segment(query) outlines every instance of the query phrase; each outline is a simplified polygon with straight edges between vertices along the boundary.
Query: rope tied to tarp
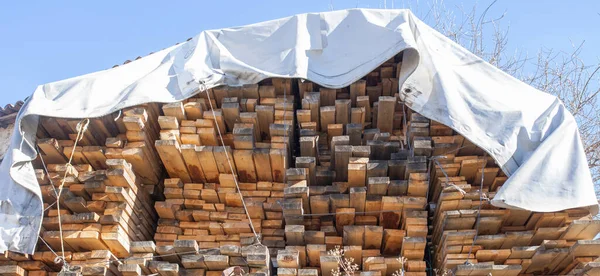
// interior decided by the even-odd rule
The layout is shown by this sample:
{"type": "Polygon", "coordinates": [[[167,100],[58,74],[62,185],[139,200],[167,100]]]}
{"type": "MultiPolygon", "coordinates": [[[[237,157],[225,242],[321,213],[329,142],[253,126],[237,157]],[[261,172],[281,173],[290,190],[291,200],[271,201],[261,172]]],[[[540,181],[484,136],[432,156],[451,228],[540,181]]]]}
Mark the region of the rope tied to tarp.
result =
{"type": "MultiPolygon", "coordinates": [[[[44,211],[55,205],[57,206],[57,212],[59,228],[59,232],[61,245],[61,252],[62,256],[59,256],[38,233],[38,236],[43,242],[56,256],[54,262],[58,264],[61,263],[63,264],[61,272],[70,271],[71,267],[66,260],[64,246],[64,242],[63,235],[61,214],[60,209],[60,200],[66,179],[67,175],[75,170],[75,169],[72,165],[74,155],[77,145],[83,138],[83,134],[88,129],[90,121],[88,118],[83,118],[85,119],[80,120],[76,126],[77,135],[68,160],[66,164],[66,168],[57,191],[55,186],[51,179],[50,180],[51,185],[53,188],[56,197],[56,201],[52,204],[46,207],[44,211]]],[[[46,174],[49,175],[47,167],[40,150],[38,146],[38,153],[46,174]]]]}
{"type": "Polygon", "coordinates": [[[230,156],[228,151],[225,145],[221,130],[218,122],[216,117],[216,113],[213,107],[212,100],[211,102],[210,94],[204,81],[199,81],[199,87],[200,93],[205,92],[207,96],[209,105],[212,113],[214,122],[218,132],[220,141],[226,156],[226,157],[230,170],[232,173],[237,192],[239,194],[244,210],[249,221],[249,224],[254,235],[256,240],[254,244],[262,245],[259,234],[256,231],[253,223],[242,194],[239,185],[236,172],[234,171],[230,156]]]}

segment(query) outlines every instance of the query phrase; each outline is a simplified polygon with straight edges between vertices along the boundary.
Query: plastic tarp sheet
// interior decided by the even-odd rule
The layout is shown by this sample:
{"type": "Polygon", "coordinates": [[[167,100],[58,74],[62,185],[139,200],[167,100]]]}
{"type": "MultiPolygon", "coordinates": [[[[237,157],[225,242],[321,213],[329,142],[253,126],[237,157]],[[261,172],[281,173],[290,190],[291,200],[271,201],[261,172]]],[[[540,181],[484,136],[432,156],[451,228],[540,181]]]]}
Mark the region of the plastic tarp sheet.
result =
{"type": "Polygon", "coordinates": [[[199,82],[204,83],[207,88],[223,85],[237,86],[256,83],[268,77],[303,78],[331,88],[338,88],[350,85],[398,53],[404,51],[402,69],[399,78],[401,98],[416,112],[449,126],[489,153],[510,177],[491,202],[496,206],[546,212],[586,206],[597,206],[592,180],[575,119],[556,97],[537,90],[495,68],[426,25],[407,10],[379,10],[353,9],[330,12],[304,14],[241,27],[204,31],[190,40],[119,67],[39,86],[21,110],[9,149],[0,167],[0,218],[0,251],[8,250],[30,253],[34,251],[42,218],[42,201],[31,160],[35,158],[35,131],[39,115],[69,118],[97,117],[131,106],[149,102],[171,102],[183,100],[199,92],[199,82]]]}

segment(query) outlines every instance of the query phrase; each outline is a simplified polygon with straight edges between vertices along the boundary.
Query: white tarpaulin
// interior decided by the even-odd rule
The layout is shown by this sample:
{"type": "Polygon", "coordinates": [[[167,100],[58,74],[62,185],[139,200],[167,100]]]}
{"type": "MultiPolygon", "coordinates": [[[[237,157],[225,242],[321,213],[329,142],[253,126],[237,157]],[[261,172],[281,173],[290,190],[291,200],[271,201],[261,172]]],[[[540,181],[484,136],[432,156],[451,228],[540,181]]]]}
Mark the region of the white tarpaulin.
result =
{"type": "Polygon", "coordinates": [[[515,79],[480,59],[423,23],[407,10],[353,10],[306,14],[245,26],[203,32],[188,41],[119,67],[39,86],[21,110],[17,120],[20,127],[13,135],[10,149],[0,168],[0,211],[0,251],[8,250],[33,253],[42,217],[42,203],[39,189],[30,160],[35,157],[35,131],[38,115],[73,118],[101,116],[126,107],[148,102],[171,102],[183,100],[198,92],[199,82],[204,82],[209,88],[224,84],[233,86],[255,83],[269,77],[302,78],[333,88],[345,87],[359,79],[399,52],[405,51],[400,78],[400,95],[413,110],[449,126],[489,153],[510,177],[491,202],[496,206],[548,212],[577,207],[597,205],[593,185],[575,120],[556,97],[537,90],[515,79]]]}

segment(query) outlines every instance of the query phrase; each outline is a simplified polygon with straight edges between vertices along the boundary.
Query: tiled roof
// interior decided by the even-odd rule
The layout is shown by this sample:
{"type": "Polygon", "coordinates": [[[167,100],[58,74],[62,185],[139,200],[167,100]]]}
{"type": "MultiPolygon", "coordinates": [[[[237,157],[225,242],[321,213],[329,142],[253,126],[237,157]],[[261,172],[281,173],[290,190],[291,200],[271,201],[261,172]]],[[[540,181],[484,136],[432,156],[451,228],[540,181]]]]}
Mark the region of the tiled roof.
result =
{"type": "Polygon", "coordinates": [[[23,101],[17,101],[16,103],[12,104],[8,104],[2,108],[0,105],[0,116],[2,116],[18,112],[24,103],[23,101]]]}
{"type": "Polygon", "coordinates": [[[16,103],[12,104],[8,104],[3,107],[3,109],[0,105],[0,127],[5,127],[10,124],[14,123],[15,120],[18,113],[18,112],[24,103],[24,101],[17,101],[16,103]]]}

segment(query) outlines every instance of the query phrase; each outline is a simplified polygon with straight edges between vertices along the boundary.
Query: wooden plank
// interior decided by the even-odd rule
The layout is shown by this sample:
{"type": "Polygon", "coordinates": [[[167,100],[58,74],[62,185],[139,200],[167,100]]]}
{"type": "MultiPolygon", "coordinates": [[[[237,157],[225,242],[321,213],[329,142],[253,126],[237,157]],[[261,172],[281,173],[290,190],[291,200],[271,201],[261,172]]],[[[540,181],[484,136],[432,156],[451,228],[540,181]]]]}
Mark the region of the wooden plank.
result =
{"type": "Polygon", "coordinates": [[[366,124],[370,124],[372,122],[372,118],[371,105],[369,102],[369,97],[367,96],[358,96],[357,99],[357,107],[361,107],[365,109],[364,110],[365,120],[366,124]]]}
{"type": "Polygon", "coordinates": [[[336,89],[325,88],[323,87],[319,89],[320,95],[320,106],[324,107],[325,106],[334,106],[335,104],[336,96],[337,92],[336,89]]]}
{"type": "MultiPolygon", "coordinates": [[[[91,163],[87,159],[83,154],[83,148],[82,146],[78,146],[75,148],[71,146],[67,146],[63,147],[63,152],[64,156],[68,158],[73,153],[72,164],[87,164],[91,163]]],[[[46,159],[48,157],[44,157],[46,162],[48,162],[46,159]]]]}
{"type": "Polygon", "coordinates": [[[348,178],[348,186],[351,187],[366,187],[366,171],[367,165],[365,164],[353,164],[349,163],[351,164],[347,164],[348,178]]]}
{"type": "Polygon", "coordinates": [[[349,160],[352,154],[352,146],[348,145],[335,145],[335,150],[334,152],[336,177],[336,181],[348,181],[348,166],[349,160]]]}
{"type": "Polygon", "coordinates": [[[57,139],[51,138],[46,139],[39,139],[37,143],[38,147],[41,149],[44,154],[44,159],[45,163],[50,164],[55,164],[66,163],[68,159],[63,153],[63,148],[58,143],[57,139]]]}
{"type": "Polygon", "coordinates": [[[180,124],[182,120],[187,120],[183,104],[182,102],[174,102],[176,103],[172,103],[164,104],[162,107],[163,112],[166,116],[170,116],[175,117],[178,121],[180,124]]]}
{"type": "Polygon", "coordinates": [[[308,260],[308,264],[312,267],[319,267],[320,265],[320,257],[326,253],[326,245],[324,244],[307,244],[306,247],[308,260]]]}
{"type": "Polygon", "coordinates": [[[405,235],[405,231],[396,229],[384,229],[383,236],[382,252],[387,255],[387,254],[391,255],[400,254],[402,246],[403,239],[405,235]]]}
{"type": "Polygon", "coordinates": [[[180,147],[176,140],[156,140],[155,147],[170,177],[183,179],[184,183],[191,182],[191,178],[189,174],[184,160],[181,154],[180,147]]]}
{"type": "Polygon", "coordinates": [[[304,225],[286,225],[285,228],[285,232],[286,244],[289,245],[304,245],[305,241],[304,237],[305,229],[304,225]]]}
{"type": "Polygon", "coordinates": [[[364,212],[365,210],[366,196],[367,195],[366,191],[366,187],[351,187],[350,190],[349,194],[350,198],[350,206],[356,210],[356,212],[364,212]]]}
{"type": "Polygon", "coordinates": [[[159,177],[162,173],[162,170],[159,163],[152,155],[157,153],[150,154],[150,150],[154,153],[154,150],[148,149],[148,145],[144,142],[137,143],[128,143],[127,148],[123,149],[122,156],[128,163],[132,164],[133,169],[138,175],[141,179],[142,183],[154,185],[158,183],[159,177]]]}
{"type": "Polygon", "coordinates": [[[204,173],[207,182],[216,183],[218,182],[219,171],[217,167],[217,164],[214,157],[213,152],[214,147],[210,146],[200,146],[195,148],[195,150],[204,173]]]}
{"type": "Polygon", "coordinates": [[[299,168],[304,168],[308,169],[308,173],[307,182],[309,186],[314,185],[316,185],[316,158],[314,157],[296,157],[296,167],[299,168]]]}
{"type": "Polygon", "coordinates": [[[233,158],[236,164],[238,177],[241,182],[256,182],[257,180],[256,170],[253,158],[253,150],[233,150],[233,158]]]}
{"type": "Polygon", "coordinates": [[[194,102],[188,102],[183,105],[186,116],[188,120],[193,120],[202,119],[203,117],[204,108],[200,102],[194,102]]]}
{"type": "Polygon", "coordinates": [[[350,123],[351,109],[351,101],[348,99],[342,99],[338,100],[335,100],[335,123],[338,124],[346,125],[346,124],[350,123]]]}
{"type": "Polygon", "coordinates": [[[335,106],[321,106],[320,109],[320,124],[321,130],[327,130],[329,125],[335,124],[336,112],[336,110],[335,106]]]}
{"type": "Polygon", "coordinates": [[[397,229],[400,225],[401,218],[403,205],[403,198],[395,196],[383,196],[381,203],[381,210],[386,212],[382,212],[380,215],[380,225],[387,229],[397,229]]]}
{"type": "Polygon", "coordinates": [[[195,149],[197,147],[194,145],[185,144],[181,146],[181,155],[186,165],[191,181],[196,182],[202,183],[206,182],[206,178],[199,159],[195,149]]]}
{"type": "Polygon", "coordinates": [[[364,80],[358,80],[350,85],[350,97],[352,105],[352,107],[355,107],[357,102],[357,97],[366,95],[366,81],[364,80]]]}
{"type": "Polygon", "coordinates": [[[253,149],[253,157],[254,165],[256,169],[257,181],[273,181],[273,177],[272,172],[270,161],[270,149],[253,149]]]}
{"type": "MultiPolygon", "coordinates": [[[[239,103],[228,102],[222,104],[222,109],[223,115],[227,129],[228,133],[229,132],[233,131],[236,121],[239,121],[240,112],[240,108],[239,103]]],[[[222,133],[225,130],[221,129],[222,133]]]]}
{"type": "Polygon", "coordinates": [[[336,226],[336,230],[341,237],[344,233],[344,227],[349,225],[353,225],[354,224],[355,214],[354,215],[355,209],[353,208],[337,208],[335,212],[336,212],[335,218],[336,226]]]}
{"type": "Polygon", "coordinates": [[[332,270],[336,269],[338,266],[338,262],[336,257],[332,256],[325,255],[321,255],[320,258],[320,268],[322,275],[323,276],[332,276],[332,270]]]}
{"type": "Polygon", "coordinates": [[[213,121],[216,127],[218,134],[218,130],[220,130],[221,134],[221,135],[225,135],[227,129],[223,115],[223,114],[222,110],[218,109],[214,110],[206,111],[204,111],[203,116],[204,119],[207,119],[213,121]]]}
{"type": "Polygon", "coordinates": [[[258,105],[256,108],[257,117],[259,124],[259,128],[260,132],[261,140],[270,140],[270,134],[269,129],[270,125],[274,122],[274,109],[272,106],[258,105]]]}
{"type": "Polygon", "coordinates": [[[384,227],[380,226],[371,225],[367,225],[366,227],[365,225],[365,232],[363,248],[366,249],[375,249],[379,250],[382,246],[383,239],[384,227]]]}
{"type": "Polygon", "coordinates": [[[254,137],[255,141],[260,142],[262,141],[262,137],[260,132],[261,130],[260,124],[258,118],[258,116],[256,112],[242,112],[239,117],[241,122],[243,123],[252,124],[254,125],[254,137]]]}
{"type": "Polygon", "coordinates": [[[104,148],[99,146],[84,146],[82,150],[83,154],[90,163],[91,166],[96,170],[101,170],[106,168],[106,158],[104,155],[104,148]]]}
{"type": "Polygon", "coordinates": [[[355,146],[360,146],[362,143],[362,134],[363,128],[362,124],[352,123],[345,125],[346,130],[346,134],[349,136],[350,140],[350,145],[355,146]]]}
{"type": "Polygon", "coordinates": [[[212,151],[214,160],[219,173],[231,174],[237,172],[237,168],[233,158],[233,152],[230,146],[221,147],[223,146],[218,146],[216,147],[212,147],[212,151]]]}
{"type": "Polygon", "coordinates": [[[285,172],[288,167],[288,162],[286,150],[282,149],[270,149],[270,162],[272,173],[273,181],[278,182],[285,182],[285,172]]]}
{"type": "Polygon", "coordinates": [[[391,133],[393,129],[393,121],[396,101],[395,97],[386,96],[382,96],[377,100],[379,100],[377,116],[378,116],[377,123],[377,128],[382,132],[387,132],[391,133]]]}
{"type": "Polygon", "coordinates": [[[317,136],[302,136],[299,141],[300,145],[300,155],[302,156],[306,156],[318,158],[318,141],[319,137],[317,136]]]}

